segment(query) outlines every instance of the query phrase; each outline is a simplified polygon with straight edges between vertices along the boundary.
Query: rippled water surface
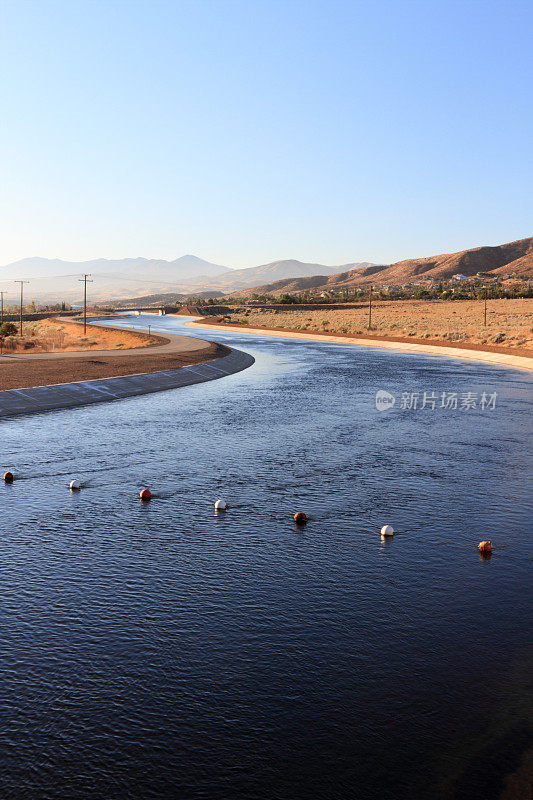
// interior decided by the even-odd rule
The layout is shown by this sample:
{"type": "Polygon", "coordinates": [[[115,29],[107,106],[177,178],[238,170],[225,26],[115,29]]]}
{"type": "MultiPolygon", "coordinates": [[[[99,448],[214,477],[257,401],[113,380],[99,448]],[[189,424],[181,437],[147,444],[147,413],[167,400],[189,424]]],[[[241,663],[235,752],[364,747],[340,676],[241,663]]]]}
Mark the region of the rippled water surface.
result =
{"type": "MultiPolygon", "coordinates": [[[[19,477],[12,486],[0,486],[2,544],[1,575],[2,708],[2,800],[13,798],[193,798],[410,800],[423,797],[486,800],[503,796],[509,781],[521,781],[521,761],[529,746],[528,678],[531,672],[531,459],[528,453],[532,378],[524,373],[462,361],[319,343],[211,331],[202,334],[248,351],[258,359],[251,369],[218,381],[117,402],[4,420],[0,423],[2,463],[19,477]],[[497,392],[496,409],[401,409],[401,393],[434,392],[497,392]],[[378,388],[395,395],[396,405],[384,413],[374,407],[378,388]],[[481,561],[476,546],[481,538],[494,541],[493,558],[481,561]],[[378,528],[389,522],[399,531],[392,541],[381,541],[378,528]],[[291,515],[303,509],[311,519],[305,529],[295,529],[291,515]],[[138,490],[148,485],[156,497],[148,504],[139,503],[138,490]],[[215,517],[213,501],[224,496],[231,508],[215,517]],[[67,483],[76,476],[85,488],[71,495],[67,483]]],[[[160,330],[186,331],[183,318],[141,318],[160,330]]]]}

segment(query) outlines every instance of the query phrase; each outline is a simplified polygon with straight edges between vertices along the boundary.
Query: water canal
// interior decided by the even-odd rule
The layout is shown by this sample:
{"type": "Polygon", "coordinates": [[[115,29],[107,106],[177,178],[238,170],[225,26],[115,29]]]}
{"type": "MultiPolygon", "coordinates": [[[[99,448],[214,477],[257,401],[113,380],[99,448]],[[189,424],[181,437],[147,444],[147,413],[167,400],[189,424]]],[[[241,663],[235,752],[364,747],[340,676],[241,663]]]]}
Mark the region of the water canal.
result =
{"type": "MultiPolygon", "coordinates": [[[[246,798],[250,800],[317,798],[490,800],[503,795],[507,774],[517,772],[529,746],[528,684],[531,674],[531,459],[528,446],[532,377],[526,373],[471,362],[307,341],[185,328],[184,318],[141,317],[156,330],[203,336],[249,352],[257,359],[252,368],[217,381],[121,401],[1,420],[1,463],[19,476],[12,486],[0,486],[2,554],[0,566],[3,715],[2,799],[246,798]],[[377,412],[374,397],[379,389],[395,396],[394,408],[377,412]],[[492,558],[481,561],[475,545],[487,537],[495,543],[492,558]],[[295,529],[291,515],[301,509],[311,518],[305,529],[295,529]],[[458,408],[440,408],[442,393],[458,393],[458,408]],[[386,522],[398,529],[393,540],[382,542],[378,530],[386,522]],[[141,486],[149,486],[155,496],[148,505],[137,500],[141,486]],[[224,496],[231,508],[216,517],[212,502],[224,496]],[[70,479],[79,477],[85,488],[75,495],[67,491],[70,479]],[[401,408],[404,399],[418,393],[417,408],[401,408]],[[460,408],[467,392],[477,407],[460,408]]],[[[125,316],[120,325],[141,324],[125,316]]]]}

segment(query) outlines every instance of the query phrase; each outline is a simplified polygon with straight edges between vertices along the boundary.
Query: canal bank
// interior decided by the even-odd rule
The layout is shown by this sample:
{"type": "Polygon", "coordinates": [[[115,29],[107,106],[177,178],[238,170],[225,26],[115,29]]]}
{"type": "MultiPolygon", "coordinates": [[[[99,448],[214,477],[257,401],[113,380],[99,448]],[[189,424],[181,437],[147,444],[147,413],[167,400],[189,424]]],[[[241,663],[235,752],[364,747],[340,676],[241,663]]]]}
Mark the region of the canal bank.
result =
{"type": "Polygon", "coordinates": [[[288,329],[281,329],[248,327],[244,325],[215,324],[207,318],[186,323],[192,327],[199,327],[210,330],[222,330],[236,333],[262,335],[292,339],[352,345],[382,349],[393,350],[411,354],[418,354],[428,356],[444,356],[448,358],[456,358],[479,362],[490,365],[504,366],[522,370],[533,371],[533,358],[494,351],[440,344],[427,344],[383,337],[349,337],[332,334],[304,333],[288,329]]]}
{"type": "Polygon", "coordinates": [[[254,364],[254,359],[246,353],[202,339],[167,333],[155,345],[122,351],[112,350],[93,351],[82,354],[76,351],[32,355],[20,354],[0,357],[0,368],[4,387],[10,380],[13,387],[0,391],[0,417],[58,409],[113,400],[172,389],[212,380],[241,371],[254,364]],[[78,376],[85,378],[81,380],[68,380],[78,376]]]}

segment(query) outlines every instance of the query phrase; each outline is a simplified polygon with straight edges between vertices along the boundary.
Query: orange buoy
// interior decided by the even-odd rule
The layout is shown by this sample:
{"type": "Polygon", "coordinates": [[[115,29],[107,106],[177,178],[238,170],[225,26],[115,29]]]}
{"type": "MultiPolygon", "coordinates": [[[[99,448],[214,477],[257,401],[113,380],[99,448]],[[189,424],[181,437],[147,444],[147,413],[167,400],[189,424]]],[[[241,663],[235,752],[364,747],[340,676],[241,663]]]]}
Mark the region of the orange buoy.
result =
{"type": "Polygon", "coordinates": [[[3,479],[5,483],[12,483],[14,479],[14,477],[12,473],[8,471],[4,473],[3,478],[3,479]]]}
{"type": "Polygon", "coordinates": [[[489,540],[485,540],[480,542],[478,546],[478,550],[482,553],[488,553],[492,552],[492,542],[489,540]]]}
{"type": "Polygon", "coordinates": [[[139,495],[141,500],[150,500],[151,498],[151,493],[149,489],[144,489],[140,491],[140,495],[139,495]]]}
{"type": "Polygon", "coordinates": [[[305,513],[301,512],[297,512],[294,516],[294,521],[298,524],[305,524],[307,521],[307,517],[305,513]]]}

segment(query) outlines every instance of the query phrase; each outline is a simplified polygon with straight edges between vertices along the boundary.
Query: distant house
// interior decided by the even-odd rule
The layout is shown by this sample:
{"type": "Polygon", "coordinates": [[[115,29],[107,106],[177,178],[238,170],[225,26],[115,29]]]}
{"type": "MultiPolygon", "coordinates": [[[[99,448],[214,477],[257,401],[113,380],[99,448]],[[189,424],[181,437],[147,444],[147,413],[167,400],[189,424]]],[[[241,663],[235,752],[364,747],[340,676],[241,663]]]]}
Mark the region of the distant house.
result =
{"type": "Polygon", "coordinates": [[[468,276],[461,274],[456,274],[452,276],[451,280],[454,281],[459,282],[464,281],[469,279],[469,276],[468,276]]]}

